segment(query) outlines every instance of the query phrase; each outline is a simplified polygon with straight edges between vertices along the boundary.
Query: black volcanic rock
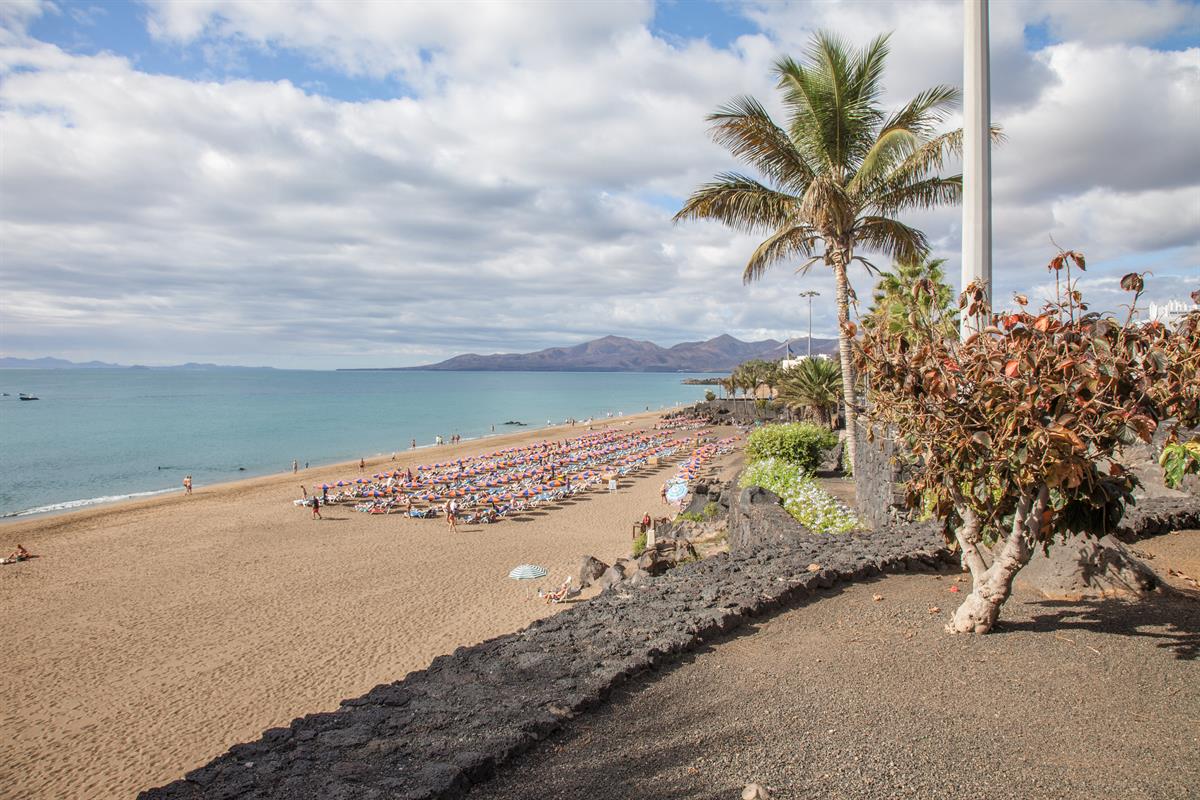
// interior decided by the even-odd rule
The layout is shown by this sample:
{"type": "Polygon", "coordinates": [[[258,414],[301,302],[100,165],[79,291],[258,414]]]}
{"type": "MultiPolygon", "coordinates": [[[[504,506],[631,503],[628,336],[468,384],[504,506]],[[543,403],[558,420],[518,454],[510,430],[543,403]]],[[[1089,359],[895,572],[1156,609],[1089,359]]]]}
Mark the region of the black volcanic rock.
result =
{"type": "MultiPolygon", "coordinates": [[[[616,336],[608,336],[570,347],[550,348],[526,354],[460,355],[439,363],[408,369],[461,371],[625,371],[644,372],[705,371],[720,372],[729,371],[746,360],[757,359],[777,360],[784,355],[784,344],[775,340],[744,342],[726,334],[707,341],[681,343],[669,348],[663,348],[651,342],[616,336]]],[[[814,353],[832,353],[836,347],[836,341],[813,339],[814,353]]]]}

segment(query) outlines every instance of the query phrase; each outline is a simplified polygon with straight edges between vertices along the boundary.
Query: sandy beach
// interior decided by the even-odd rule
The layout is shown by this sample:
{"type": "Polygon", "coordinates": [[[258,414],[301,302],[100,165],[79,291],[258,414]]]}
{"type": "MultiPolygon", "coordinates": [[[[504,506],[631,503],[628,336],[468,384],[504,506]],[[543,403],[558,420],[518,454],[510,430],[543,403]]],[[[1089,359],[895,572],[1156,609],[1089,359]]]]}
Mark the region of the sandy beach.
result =
{"type": "MultiPolygon", "coordinates": [[[[629,550],[631,524],[645,511],[661,514],[659,487],[673,472],[665,465],[625,480],[615,495],[595,489],[552,509],[536,509],[517,519],[448,532],[444,521],[361,514],[341,505],[330,508],[321,522],[293,503],[303,485],[360,474],[357,462],[201,488],[190,497],[175,495],[0,525],[0,550],[7,552],[19,542],[41,557],[0,571],[0,605],[5,609],[4,706],[0,714],[0,796],[101,799],[127,796],[178,777],[240,742],[303,714],[336,708],[339,701],[421,668],[438,654],[514,630],[563,607],[542,604],[535,593],[573,572],[584,553],[609,561],[629,550]],[[511,581],[507,570],[526,561],[551,569],[544,581],[511,581]]],[[[587,429],[562,427],[491,438],[367,461],[367,475],[385,464],[402,467],[526,442],[578,435],[587,429]]],[[[652,426],[658,414],[641,414],[615,422],[621,429],[652,426]]]]}

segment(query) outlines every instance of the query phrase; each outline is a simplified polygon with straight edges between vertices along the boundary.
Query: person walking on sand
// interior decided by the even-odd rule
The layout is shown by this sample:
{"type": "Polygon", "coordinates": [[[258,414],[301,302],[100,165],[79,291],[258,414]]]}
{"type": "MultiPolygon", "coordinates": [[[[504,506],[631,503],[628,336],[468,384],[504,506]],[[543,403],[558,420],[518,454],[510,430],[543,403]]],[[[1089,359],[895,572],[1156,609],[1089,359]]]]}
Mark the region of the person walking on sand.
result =
{"type": "Polygon", "coordinates": [[[293,468],[293,472],[295,475],[298,471],[299,466],[298,461],[299,460],[294,459],[292,466],[293,468]]]}
{"type": "Polygon", "coordinates": [[[182,484],[186,495],[192,494],[192,475],[187,475],[183,480],[182,484]]]}
{"type": "Polygon", "coordinates": [[[312,498],[312,519],[323,519],[320,512],[321,500],[314,494],[312,498]]]}
{"type": "Polygon", "coordinates": [[[307,500],[308,496],[308,494],[305,486],[304,485],[300,485],[300,487],[302,491],[302,499],[303,499],[307,500]]]}
{"type": "Polygon", "coordinates": [[[365,460],[364,458],[360,458],[360,464],[359,466],[361,471],[365,470],[365,460]]]}
{"type": "Polygon", "coordinates": [[[660,495],[663,504],[669,504],[667,497],[667,484],[664,483],[660,491],[660,495]]]}
{"type": "Polygon", "coordinates": [[[416,438],[412,439],[410,445],[410,449],[415,449],[417,445],[415,439],[416,438]]]}

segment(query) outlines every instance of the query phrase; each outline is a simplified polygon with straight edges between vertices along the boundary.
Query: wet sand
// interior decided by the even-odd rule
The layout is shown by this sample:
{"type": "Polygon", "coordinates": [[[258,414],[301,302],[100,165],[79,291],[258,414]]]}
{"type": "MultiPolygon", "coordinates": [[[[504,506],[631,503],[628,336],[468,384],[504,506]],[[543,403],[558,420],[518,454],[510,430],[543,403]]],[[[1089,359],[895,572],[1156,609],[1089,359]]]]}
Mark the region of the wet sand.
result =
{"type": "MultiPolygon", "coordinates": [[[[40,558],[0,569],[0,608],[4,608],[5,644],[1,661],[5,701],[0,717],[0,797],[122,798],[180,776],[236,744],[302,714],[335,709],[339,701],[423,667],[436,655],[514,630],[561,608],[538,602],[536,589],[560,582],[586,553],[608,561],[629,552],[631,524],[644,512],[663,513],[658,489],[674,467],[648,468],[612,494],[598,489],[498,524],[463,526],[452,535],[443,521],[367,515],[339,505],[324,510],[327,520],[311,520],[309,510],[291,505],[304,485],[360,475],[357,462],[197,489],[191,497],[175,495],[0,525],[0,550],[7,553],[19,541],[40,558]],[[523,561],[547,566],[551,575],[542,581],[511,581],[506,572],[523,561]]],[[[578,426],[533,431],[369,460],[364,474],[524,443],[586,433],[578,426]]],[[[615,423],[621,429],[651,426],[659,414],[643,414],[615,423]]]]}

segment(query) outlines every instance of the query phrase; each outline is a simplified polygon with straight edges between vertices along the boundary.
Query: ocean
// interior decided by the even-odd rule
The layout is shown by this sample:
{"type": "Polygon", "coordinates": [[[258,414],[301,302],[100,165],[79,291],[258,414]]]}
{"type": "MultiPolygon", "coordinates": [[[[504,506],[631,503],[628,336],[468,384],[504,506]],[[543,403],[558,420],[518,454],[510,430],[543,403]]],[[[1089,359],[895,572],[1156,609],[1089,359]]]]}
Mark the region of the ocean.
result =
{"type": "Polygon", "coordinates": [[[671,373],[443,372],[352,372],[246,369],[191,371],[128,369],[82,369],[74,370],[0,370],[0,419],[0,517],[29,516],[178,490],[184,476],[191,473],[196,486],[290,470],[293,459],[314,466],[406,450],[414,438],[420,447],[456,433],[467,439],[545,426],[549,422],[651,410],[701,399],[707,387],[681,384],[686,375],[671,373]],[[39,401],[18,401],[20,391],[40,397],[39,401]],[[502,424],[511,420],[527,423],[525,428],[502,424]]]}

